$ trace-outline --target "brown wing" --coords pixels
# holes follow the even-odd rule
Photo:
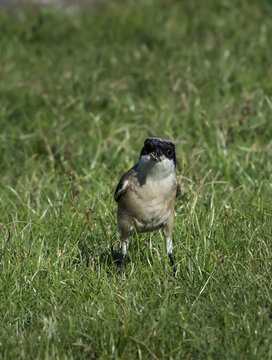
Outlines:
[[[118,202],[121,196],[126,192],[129,187],[130,182],[129,180],[132,176],[136,174],[136,169],[137,165],[135,165],[127,172],[123,175],[119,183],[116,188],[114,196],[115,201]]]

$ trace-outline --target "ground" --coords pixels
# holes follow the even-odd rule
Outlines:
[[[272,359],[271,324],[271,232],[272,228],[271,183],[272,129],[271,4],[266,1],[157,1],[110,2],[76,12],[27,5],[21,13],[0,11],[0,91],[1,95],[0,112],[0,196],[1,302],[0,350],[2,359],[94,359]],[[175,142],[182,190],[175,207],[174,252],[178,271],[174,277],[165,251],[161,232],[136,236],[130,246],[124,277],[118,275],[120,240],[116,225],[116,204],[112,196],[121,175],[137,162],[144,139],[152,135],[166,136]]]

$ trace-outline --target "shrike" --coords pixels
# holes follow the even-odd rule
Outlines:
[[[166,250],[172,265],[176,272],[172,249],[172,235],[174,223],[174,201],[180,190],[180,180],[175,171],[176,161],[175,145],[171,140],[158,136],[154,136],[146,139],[140,154],[139,162],[123,175],[115,191],[114,199],[118,204],[117,217],[118,227],[121,234],[122,248],[121,273],[123,270],[129,243],[129,236],[133,234],[135,229],[139,233],[144,232],[148,232],[162,228],[164,233]]]

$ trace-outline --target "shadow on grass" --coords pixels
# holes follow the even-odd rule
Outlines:
[[[120,269],[122,255],[121,250],[117,250],[112,247],[100,253],[96,253],[91,250],[87,245],[79,246],[80,250],[75,260],[76,263],[82,263],[86,265],[86,267],[91,268],[94,270],[98,270],[99,266],[106,270],[107,273],[111,273],[113,269],[114,270],[119,271]],[[130,262],[129,255],[126,260],[126,264]]]
[[[83,243],[79,244],[79,250],[78,255],[75,260],[76,263],[81,263],[95,271],[99,271],[99,268],[104,269],[108,274],[121,271],[120,270],[122,256],[121,249],[117,249],[112,246],[106,250],[101,252],[95,251],[88,246],[84,241]],[[140,267],[148,265],[152,267],[157,262],[156,257],[158,253],[149,249],[144,246],[147,244],[143,244],[140,248],[136,242],[131,242],[128,254],[127,254],[125,263],[125,267],[132,262],[137,263]],[[171,265],[171,261],[168,257],[164,259],[160,259],[159,261],[165,263],[165,266],[169,266],[173,268],[174,274],[176,274],[175,268],[178,266],[178,261],[175,261],[175,266]]]
[[[112,247],[107,251],[103,252],[97,257],[100,265],[101,264],[104,267],[111,267],[113,266],[120,267],[121,263],[121,260],[122,256],[121,251],[118,251],[112,248]]]

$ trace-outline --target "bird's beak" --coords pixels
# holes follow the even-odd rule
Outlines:
[[[160,156],[160,150],[157,148],[155,151],[155,152],[150,153],[150,155],[156,162],[160,162],[161,161]]]

